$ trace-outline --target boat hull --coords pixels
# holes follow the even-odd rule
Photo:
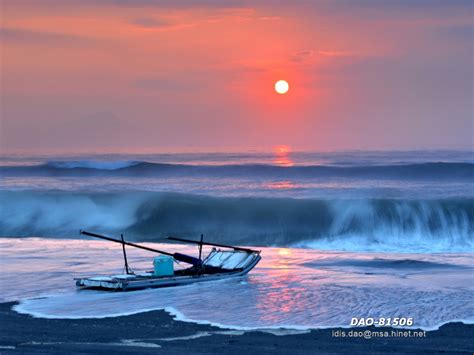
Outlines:
[[[171,287],[191,284],[201,282],[215,281],[219,280],[244,276],[255,267],[261,258],[258,254],[254,259],[243,268],[238,270],[212,274],[173,276],[157,277],[152,274],[130,275],[122,275],[101,277],[83,278],[76,278],[76,285],[81,288],[97,289],[113,291],[127,291],[151,288]]]

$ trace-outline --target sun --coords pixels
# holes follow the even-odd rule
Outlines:
[[[289,85],[287,81],[283,80],[278,80],[275,84],[275,91],[280,94],[285,94],[287,93],[289,89]]]

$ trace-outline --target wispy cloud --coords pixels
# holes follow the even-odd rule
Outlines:
[[[141,17],[135,19],[131,21],[131,23],[137,26],[147,28],[159,28],[166,27],[172,25],[171,23],[162,19],[158,19],[150,17]]]
[[[14,28],[4,27],[0,29],[0,40],[7,42],[19,42],[42,43],[52,43],[64,45],[73,44],[89,44],[95,42],[96,39],[64,33],[53,32],[49,32],[19,28]]]
[[[301,63],[305,61],[309,58],[313,56],[314,52],[313,50],[307,49],[305,50],[298,51],[294,53],[293,54],[290,59],[293,62],[297,63]]]

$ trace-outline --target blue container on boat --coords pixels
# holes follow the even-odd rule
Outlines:
[[[153,265],[154,263],[154,276],[170,276],[174,275],[174,273],[173,258],[169,256],[164,255],[160,255],[160,256],[154,258]]]

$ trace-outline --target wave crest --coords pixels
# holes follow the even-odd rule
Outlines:
[[[173,234],[194,239],[203,232],[208,239],[218,242],[260,246],[297,246],[323,249],[348,250],[416,252],[421,251],[472,251],[474,244],[474,199],[404,200],[380,199],[346,200],[250,198],[222,198],[181,194],[143,192],[127,193],[83,193],[10,191],[0,193],[3,202],[0,206],[0,236],[52,236],[75,237],[80,229],[92,229],[102,232],[112,233],[125,232],[130,239],[141,241],[159,241],[166,236]]]

